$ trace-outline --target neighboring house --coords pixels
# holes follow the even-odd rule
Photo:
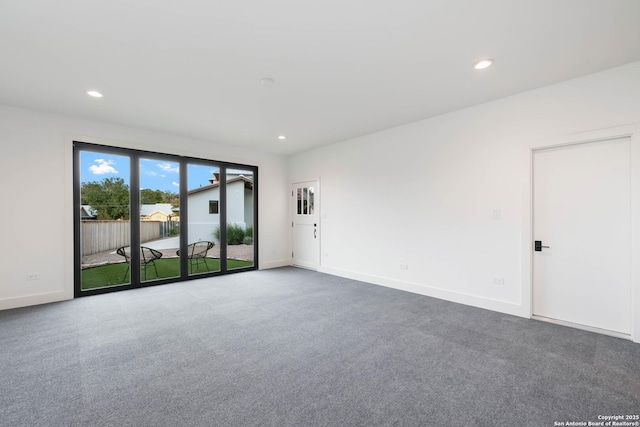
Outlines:
[[[93,220],[97,219],[97,211],[94,209],[89,205],[81,205],[81,220]]]
[[[209,179],[209,185],[190,190],[188,193],[189,243],[201,240],[207,240],[219,243],[214,234],[220,223],[220,217],[219,213],[220,189],[219,174],[215,172],[213,177]],[[253,226],[254,203],[253,198],[253,179],[251,175],[247,176],[239,171],[229,171],[227,175],[227,223],[237,225],[245,229]]]
[[[161,203],[157,203],[155,204],[145,204],[141,205],[140,212],[140,219],[143,221],[158,221],[165,222],[170,220],[174,221],[178,220],[178,214],[174,210],[171,204]]]

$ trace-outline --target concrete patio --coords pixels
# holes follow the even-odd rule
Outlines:
[[[116,250],[83,256],[81,269],[115,263],[124,262],[124,258],[116,253]],[[179,246],[179,237],[171,237],[143,243],[142,245],[162,252],[164,258],[173,258],[177,257],[176,252]],[[253,261],[254,255],[254,249],[253,245],[227,245],[227,258],[246,261]],[[207,258],[220,258],[220,245],[215,245],[207,254]]]

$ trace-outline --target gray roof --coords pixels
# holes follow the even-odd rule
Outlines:
[[[166,215],[170,215],[174,212],[171,204],[163,203],[157,203],[155,204],[145,204],[141,205],[140,212],[140,216],[149,216],[157,212],[161,212]]]
[[[81,218],[95,218],[97,215],[97,211],[94,209],[89,205],[81,205]]]
[[[231,184],[235,182],[244,182],[245,188],[249,189],[253,189],[253,180],[249,177],[245,177],[243,174],[238,176],[234,177],[227,180],[227,184]],[[187,194],[189,195],[212,189],[220,186],[220,182],[215,182],[215,183],[208,185],[189,190]]]

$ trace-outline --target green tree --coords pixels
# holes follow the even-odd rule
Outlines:
[[[159,190],[143,189],[140,192],[140,198],[141,204],[147,204],[164,203],[163,197],[164,195],[162,191]]]
[[[81,188],[81,194],[82,204],[87,204],[97,211],[97,219],[102,220],[108,220],[129,219],[129,188],[122,178],[106,178],[99,182],[90,182],[82,183]]]
[[[169,191],[156,190],[146,189],[142,189],[140,193],[141,204],[147,204],[166,203],[171,204],[173,207],[177,207],[179,204],[179,196],[177,193],[173,193]]]
[[[178,207],[179,205],[179,194],[177,193],[173,193],[169,191],[164,191],[163,194],[163,203],[169,203],[174,207]]]

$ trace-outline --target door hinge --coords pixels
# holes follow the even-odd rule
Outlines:
[[[294,194],[293,190],[292,189],[291,195],[293,198]]]
[[[294,223],[293,220],[291,224],[293,225],[291,225],[293,229],[294,225]]]
[[[294,258],[294,252],[292,252],[292,258]]]

